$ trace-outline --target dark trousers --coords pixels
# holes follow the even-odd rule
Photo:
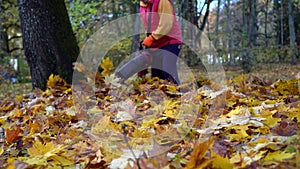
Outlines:
[[[177,58],[179,54],[180,50],[180,45],[176,44],[169,44],[157,50],[153,50],[151,53],[152,57],[151,74],[151,77],[156,77],[170,81],[176,84],[180,83],[178,76],[177,64]],[[137,75],[142,76],[145,72],[142,71]]]

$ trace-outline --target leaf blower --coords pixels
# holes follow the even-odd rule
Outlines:
[[[140,45],[139,49],[140,49],[136,56],[123,65],[118,69],[117,69],[115,74],[123,80],[127,80],[127,79],[135,74],[148,68],[152,63],[152,55],[151,55],[149,50],[144,50],[144,47],[143,49],[142,45],[140,41]]]

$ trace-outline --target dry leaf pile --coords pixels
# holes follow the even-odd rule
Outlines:
[[[223,169],[238,168],[300,168],[300,137],[299,133],[300,115],[300,94],[299,79],[294,79],[272,82],[267,82],[257,77],[239,76],[226,82],[226,87],[209,80],[201,79],[201,86],[196,87],[185,84],[177,86],[156,78],[152,79],[148,78],[129,81],[125,85],[120,83],[118,79],[109,73],[113,66],[109,60],[104,60],[101,65],[104,73],[97,75],[97,84],[94,90],[95,95],[84,98],[88,106],[79,107],[73,103],[72,86],[67,84],[60,77],[51,75],[48,81],[46,91],[36,90],[23,96],[18,96],[13,99],[0,102],[0,168],[7,168],[141,168],[185,168],[189,169],[198,168],[219,168]],[[82,72],[87,71],[82,64],[76,63],[75,69]]]

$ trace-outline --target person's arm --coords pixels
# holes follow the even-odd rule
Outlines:
[[[160,16],[159,24],[156,30],[152,32],[152,35],[155,40],[157,40],[168,34],[172,28],[174,20],[173,12],[173,8],[171,2],[168,0],[160,0],[158,8],[158,12]]]
[[[140,6],[145,7],[147,7],[147,3],[141,0],[140,1]]]

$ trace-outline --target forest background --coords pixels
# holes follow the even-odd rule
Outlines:
[[[202,60],[190,51],[182,52],[181,56],[187,64],[191,67],[201,68],[202,61],[212,63],[221,62],[226,70],[242,70],[247,73],[260,69],[256,67],[264,64],[263,68],[272,68],[271,64],[276,64],[280,67],[284,64],[288,64],[295,65],[299,59],[299,45],[296,44],[300,37],[299,24],[300,15],[299,2],[295,1],[266,0],[262,1],[258,0],[250,1],[245,0],[237,1],[226,0],[206,1],[194,1],[177,0],[173,1],[177,14],[181,17],[192,23],[205,32],[217,52],[214,55]],[[88,38],[102,26],[111,21],[126,15],[137,13],[139,9],[138,1],[130,1],[130,2],[118,0],[106,1],[87,1],[81,0],[69,1],[65,1],[72,28],[75,34],[79,48],[82,48]],[[18,82],[31,82],[30,73],[23,50],[21,28],[18,10],[18,5],[16,0],[1,0],[0,33],[0,47],[1,76],[7,79],[15,77]],[[110,51],[110,55],[114,55],[114,64],[116,65],[126,56],[131,52],[137,49],[136,43],[132,43],[139,37],[126,40],[114,46]]]

